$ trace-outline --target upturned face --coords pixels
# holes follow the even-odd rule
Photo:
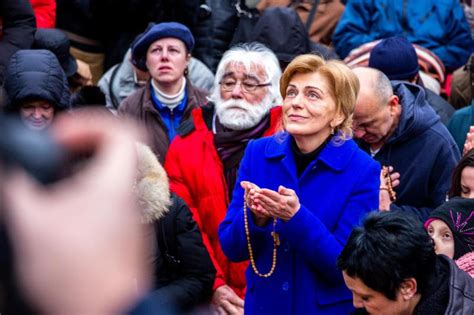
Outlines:
[[[183,77],[190,58],[185,45],[181,40],[174,38],[164,38],[157,40],[150,45],[147,51],[146,60],[146,65],[152,78],[153,78],[158,85],[162,85],[177,84]]]
[[[225,126],[231,129],[240,130],[248,129],[257,125],[273,106],[271,96],[268,89],[270,83],[266,81],[267,77],[263,68],[259,66],[254,65],[248,70],[241,64],[230,63],[225,69],[223,77],[219,83],[220,87],[218,98],[215,103],[217,116],[219,117],[219,121]]]
[[[433,240],[435,244],[435,250],[436,254],[442,254],[452,259],[454,256],[455,249],[453,233],[449,227],[443,220],[435,219],[428,224],[427,231],[428,233]]]
[[[288,133],[296,137],[301,137],[314,138],[315,142],[322,143],[331,134],[332,130],[341,124],[344,120],[344,116],[337,111],[334,97],[330,91],[327,79],[316,71],[315,73],[299,73],[294,75],[291,79],[286,90],[286,96],[283,103],[283,123]]]

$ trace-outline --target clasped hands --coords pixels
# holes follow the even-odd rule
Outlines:
[[[290,220],[300,208],[300,204],[299,199],[294,190],[285,187],[280,185],[277,191],[265,188],[261,188],[255,184],[248,181],[241,181],[241,186],[245,191],[244,196],[244,200],[254,216],[257,225],[261,226],[267,223],[268,219],[273,218],[278,218],[284,221]]]

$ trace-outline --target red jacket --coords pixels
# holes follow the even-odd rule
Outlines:
[[[228,284],[242,299],[245,294],[245,272],[248,262],[234,263],[229,261],[222,251],[218,239],[218,226],[225,217],[229,201],[224,175],[223,165],[214,145],[214,134],[207,126],[203,116],[203,110],[212,111],[213,108],[195,108],[192,113],[193,120],[183,134],[175,138],[170,145],[165,161],[165,168],[169,177],[171,190],[184,199],[191,209],[194,217],[201,230],[204,242],[208,249],[217,271],[214,290],[223,285]],[[276,107],[271,110],[270,119],[270,127],[265,131],[264,136],[269,136],[279,129],[281,117],[281,107]]]
[[[55,28],[56,22],[56,0],[29,0],[33,8],[36,19],[36,24],[37,28]]]

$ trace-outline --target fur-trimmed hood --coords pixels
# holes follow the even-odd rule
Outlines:
[[[167,213],[171,204],[168,178],[164,169],[158,161],[158,159],[148,146],[138,142],[136,145],[138,165],[138,171],[136,184],[135,188],[138,195],[138,201],[142,211],[142,221],[145,223],[150,223],[159,219]]]

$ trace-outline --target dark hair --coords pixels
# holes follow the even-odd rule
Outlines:
[[[385,295],[388,299],[395,300],[397,291],[400,287],[403,281],[409,278],[415,278],[417,285],[417,292],[423,294],[428,285],[429,281],[435,270],[436,257],[433,242],[423,227],[422,223],[413,216],[399,212],[380,212],[371,212],[365,219],[362,226],[354,229],[351,234],[337,261],[337,266],[349,276],[358,278],[368,287]]]
[[[461,179],[462,171],[463,171],[465,167],[474,167],[474,149],[472,149],[466,153],[461,159],[454,169],[452,175],[451,186],[449,192],[449,198],[455,197],[457,196],[461,196],[462,189],[461,186]]]
[[[71,104],[73,108],[83,107],[88,106],[101,106],[105,107],[106,103],[106,99],[104,94],[99,87],[95,86],[83,86],[76,92],[72,94],[71,99]]]

